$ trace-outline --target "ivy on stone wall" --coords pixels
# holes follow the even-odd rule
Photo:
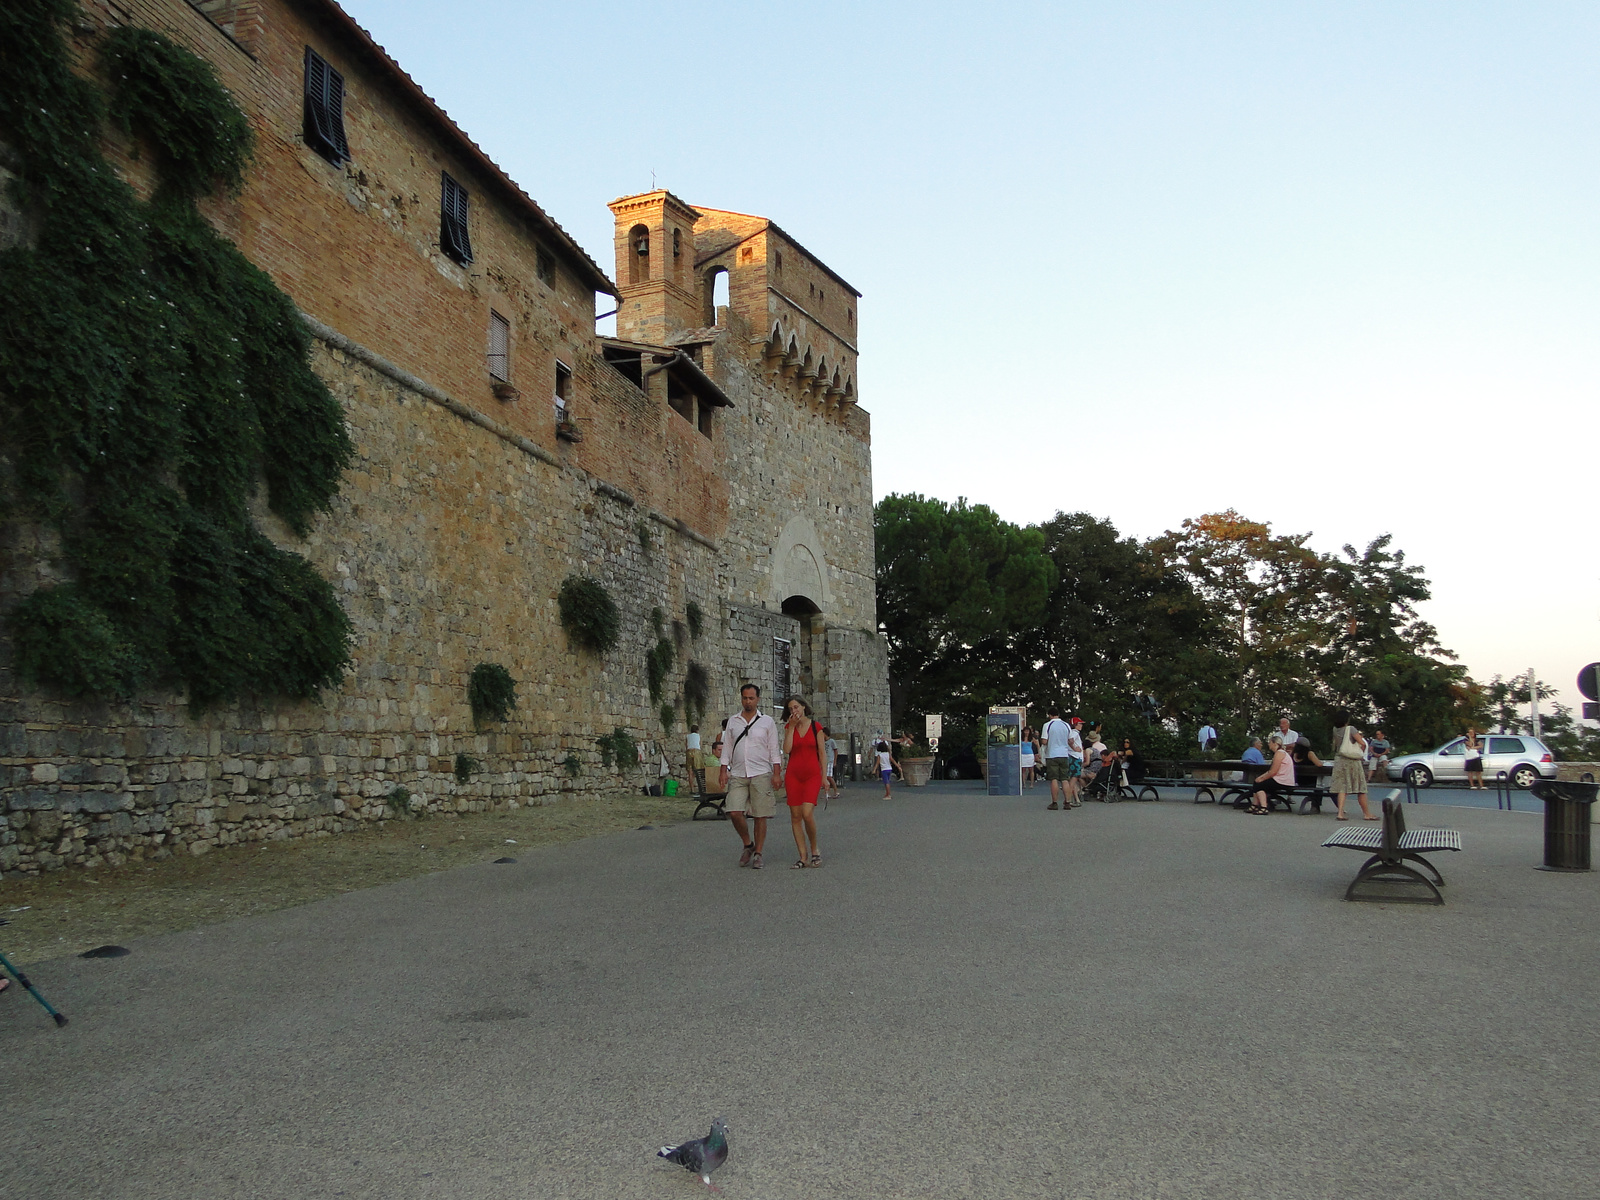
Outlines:
[[[614,602],[603,585],[591,577],[574,575],[566,578],[559,589],[558,604],[561,622],[570,637],[579,645],[598,652],[608,651],[617,645],[620,631],[620,615]]]
[[[197,199],[240,183],[252,147],[248,121],[207,63],[155,33],[123,27],[105,37],[98,60],[110,94],[72,71],[60,28],[79,15],[73,0],[10,0],[0,7],[0,136],[21,164],[12,198],[25,213],[30,238],[0,255],[0,458],[13,509],[56,527],[72,581],[34,592],[8,618],[23,685],[123,697],[154,685],[185,684],[197,710],[249,693],[304,698],[338,682],[350,660],[351,626],[331,587],[303,558],[279,548],[256,528],[250,508],[263,482],[268,506],[300,537],[334,496],[353,449],[338,404],[308,366],[310,342],[292,301],[198,213]],[[152,161],[160,180],[152,200],[142,202],[102,156],[98,142],[108,114]]]
[[[691,660],[686,667],[684,686],[685,711],[688,721],[692,723],[704,717],[709,702],[710,692],[709,672],[702,664]]]
[[[475,725],[507,721],[516,706],[515,682],[505,667],[499,664],[483,662],[474,667],[469,679],[468,696]]]
[[[689,601],[686,608],[686,615],[687,625],[691,639],[697,640],[701,637],[703,626],[703,614],[699,605],[693,601]]]
[[[675,661],[675,649],[672,641],[664,637],[659,637],[655,645],[646,655],[647,682],[652,704],[660,701],[667,677]]]

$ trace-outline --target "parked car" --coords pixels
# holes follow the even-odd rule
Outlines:
[[[1526,735],[1479,735],[1483,748],[1483,773],[1485,785],[1491,785],[1503,770],[1512,784],[1521,789],[1528,789],[1539,778],[1555,779],[1558,775],[1552,752],[1539,741]],[[1419,787],[1429,787],[1433,782],[1454,783],[1465,780],[1465,738],[1457,738],[1431,752],[1398,756],[1390,760],[1387,770],[1389,780],[1410,782]]]

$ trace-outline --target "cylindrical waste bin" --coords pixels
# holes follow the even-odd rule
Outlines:
[[[1545,803],[1544,842],[1544,864],[1540,869],[1559,871],[1587,871],[1591,869],[1591,807],[1600,792],[1600,784],[1571,782],[1540,779],[1532,785],[1532,793]]]

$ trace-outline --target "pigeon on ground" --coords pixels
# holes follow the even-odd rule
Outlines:
[[[728,1154],[725,1117],[716,1117],[713,1122],[709,1134],[705,1137],[663,1147],[658,1151],[658,1156],[679,1164],[699,1176],[702,1182],[715,1191],[721,1191],[711,1184],[710,1175],[726,1161]]]

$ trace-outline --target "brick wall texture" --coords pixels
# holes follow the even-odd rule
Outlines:
[[[256,126],[258,155],[241,195],[209,204],[207,215],[295,299],[316,332],[312,365],[342,403],[358,451],[333,508],[301,542],[262,509],[261,528],[333,580],[356,627],[355,665],[339,689],[302,705],[258,698],[193,717],[181,695],[147,695],[130,704],[76,703],[20,689],[0,625],[0,872],[111,864],[268,838],[324,836],[387,817],[402,786],[414,807],[449,815],[644,782],[639,763],[606,768],[595,739],[621,726],[683,773],[685,665],[704,665],[712,683],[705,742],[748,679],[773,693],[800,690],[838,736],[866,738],[889,727],[887,665],[875,618],[869,418],[855,403],[855,291],[765,218],[691,207],[662,191],[618,201],[619,340],[638,343],[634,378],[608,361],[594,330],[596,292],[613,289],[608,276],[500,172],[330,2],[184,3],[180,0],[87,0],[75,43],[88,69],[97,29],[126,22],[160,30],[210,60]],[[309,45],[343,74],[350,161],[333,166],[302,138],[302,64]],[[0,525],[0,616],[29,592],[66,576],[52,531],[16,518]],[[622,610],[622,644],[603,656],[570,645],[556,609],[559,585],[573,573],[599,578]],[[466,692],[471,668],[483,661],[503,664],[518,682],[518,707],[507,723],[474,729]],[[448,171],[471,195],[472,263],[454,262],[439,250],[440,173]],[[669,731],[648,696],[645,663],[658,607],[679,650],[663,697],[678,709]],[[498,397],[485,360],[490,309],[511,321],[510,400]],[[639,222],[652,229],[654,278],[640,280],[625,235]],[[148,191],[147,157],[112,141],[108,151],[135,187]],[[577,440],[558,435],[554,397],[557,362],[572,372],[565,411]],[[0,231],[9,242],[27,236],[28,216],[0,208]],[[708,288],[720,268],[729,272],[730,304],[712,312]],[[705,615],[700,638],[687,634],[689,603]],[[459,754],[478,764],[465,783],[455,773]],[[768,272],[782,246],[783,280]],[[710,377],[730,408],[696,380]]]

